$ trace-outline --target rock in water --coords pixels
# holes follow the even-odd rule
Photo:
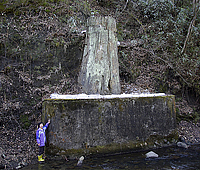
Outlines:
[[[154,153],[156,152],[151,151],[145,154],[146,156],[146,158],[157,158],[158,156],[158,154]]]
[[[89,94],[100,94],[104,95],[109,94],[120,94],[121,90],[119,74],[118,49],[117,46],[116,27],[116,23],[115,19],[109,16],[105,17],[95,17],[97,16],[88,18],[87,23],[87,27],[85,43],[84,52],[82,60],[81,69],[78,79],[78,83],[82,86],[82,92]]]
[[[188,146],[186,143],[182,142],[177,142],[177,146],[183,148],[187,149],[188,147]]]
[[[85,157],[81,156],[78,161],[77,166],[81,166],[83,162],[84,158]]]

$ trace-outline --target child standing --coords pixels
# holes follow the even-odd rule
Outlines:
[[[38,161],[40,162],[44,162],[44,159],[42,158],[44,153],[44,148],[46,141],[45,131],[50,123],[50,118],[44,127],[43,124],[43,122],[40,122],[38,125],[38,129],[36,133],[36,137],[37,143],[39,147]]]

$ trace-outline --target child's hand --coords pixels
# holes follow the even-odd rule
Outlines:
[[[48,119],[48,123],[50,124],[50,119]]]

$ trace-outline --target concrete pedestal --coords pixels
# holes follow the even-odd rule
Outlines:
[[[47,136],[48,142],[49,152],[59,154],[73,154],[78,153],[87,154],[96,153],[117,152],[129,149],[132,149],[139,146],[154,146],[154,142],[156,141],[162,145],[172,142],[171,140],[176,138],[175,132],[176,128],[175,97],[172,95],[164,95],[166,96],[146,97],[116,98],[108,99],[46,99],[43,103],[43,108],[42,119],[45,123],[50,117],[51,123],[47,131]]]

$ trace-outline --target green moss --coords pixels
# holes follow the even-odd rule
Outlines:
[[[55,110],[54,103],[47,102],[49,103],[43,102],[43,104],[42,109],[43,107],[42,121],[44,121],[46,116],[47,117],[49,118],[50,117],[54,117],[55,115]]]
[[[22,126],[24,129],[28,129],[31,124],[30,120],[28,118],[30,117],[27,115],[22,114],[20,117],[20,119]]]
[[[170,108],[171,114],[172,117],[172,113],[175,112],[176,114],[175,100],[175,96],[171,95],[172,96],[169,96],[166,98],[167,102],[168,108]]]
[[[100,116],[99,119],[98,123],[100,124],[98,125],[101,125],[103,121],[102,118],[102,116]]]
[[[0,4],[0,11],[4,11],[6,6],[7,5],[4,5],[1,1]]]
[[[153,100],[158,99],[163,100],[163,103],[167,103],[167,107],[169,108],[171,112],[171,116],[172,116],[172,113],[175,112],[176,112],[175,105],[175,96],[173,95],[167,95],[163,96],[149,97],[145,97],[138,99],[142,101],[143,104],[144,102],[144,105],[153,102]],[[151,98],[152,100],[149,99]]]
[[[62,110],[66,110],[65,104],[63,102],[62,105]]]
[[[176,143],[176,142],[178,139],[178,134],[176,130],[174,130],[174,131],[170,133],[170,134],[166,136],[156,135],[150,135],[148,139],[146,141],[147,145],[149,148],[153,147],[157,145],[158,147],[166,145],[168,145]]]
[[[120,102],[118,106],[119,111],[122,112],[123,112],[124,108],[122,103]]]

